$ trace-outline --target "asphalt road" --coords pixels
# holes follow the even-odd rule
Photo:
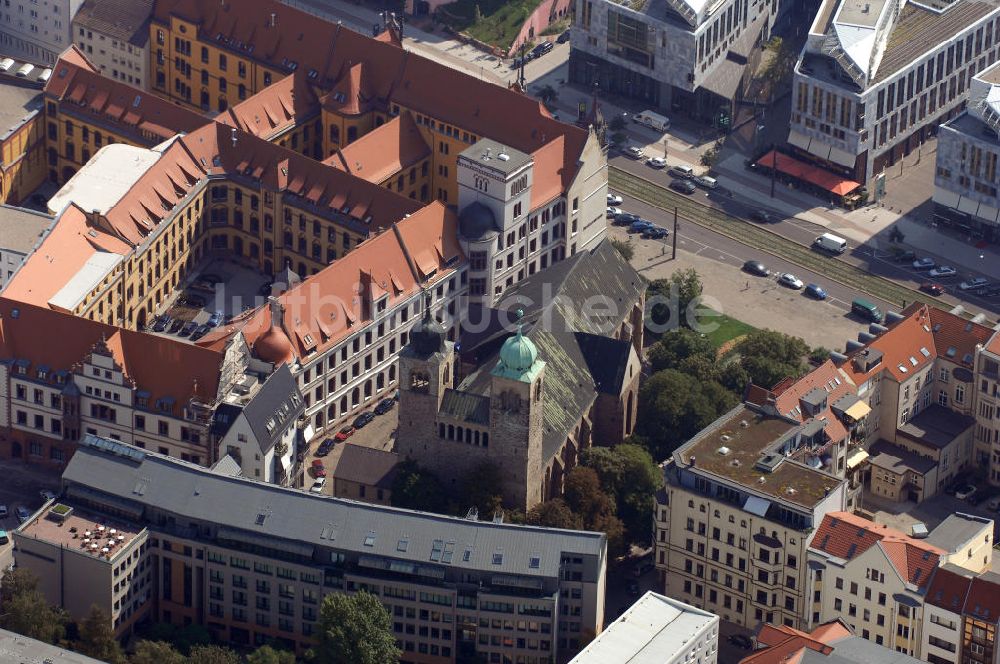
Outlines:
[[[956,265],[962,276],[944,280],[932,280],[926,273],[915,270],[907,264],[902,265],[892,262],[885,256],[877,255],[871,246],[863,245],[852,249],[838,258],[868,272],[894,281],[912,288],[918,288],[924,281],[938,281],[948,290],[940,299],[945,304],[952,305],[961,304],[971,311],[982,311],[995,316],[1000,314],[1000,298],[983,298],[959,291],[957,285],[965,275],[974,273]],[[816,236],[824,232],[825,228],[803,220],[786,218],[766,206],[767,195],[762,192],[760,201],[747,201],[736,195],[732,196],[722,187],[708,194],[703,189],[694,194],[700,202],[733,215],[746,218],[750,211],[757,208],[768,210],[778,221],[768,224],[768,228],[783,237],[805,246],[810,246]],[[744,259],[740,263],[751,258],[760,259],[773,270],[790,271],[807,283],[814,282],[823,285],[833,298],[841,300],[849,308],[851,300],[860,294],[847,287],[827,280],[822,276],[794,265],[775,256],[753,255],[754,250],[738,242],[693,224],[686,224],[679,236],[721,248]],[[667,186],[673,178],[664,170],[656,170],[639,161],[619,155],[608,158],[609,162],[622,170]],[[643,204],[635,200],[627,201],[622,208],[661,224],[672,223],[672,216],[666,211]],[[940,264],[947,261],[921,251],[920,256],[928,255]],[[875,299],[881,306],[887,304],[865,294],[866,299]]]

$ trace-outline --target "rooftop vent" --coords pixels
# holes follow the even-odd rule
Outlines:
[[[745,419],[744,419],[740,421],[740,424],[741,428],[748,428],[750,425],[749,421]]]
[[[509,161],[510,157],[506,152],[500,151],[497,156],[497,158],[501,161],[505,161],[503,162]]]
[[[728,442],[730,441],[732,437],[728,434],[724,434],[720,436],[720,440],[723,442]]]
[[[728,447],[724,446],[723,446],[717,449],[717,451],[719,455],[725,456],[729,455],[731,451]]]
[[[759,476],[757,480],[757,483],[762,485],[766,483],[766,478],[763,476]]]

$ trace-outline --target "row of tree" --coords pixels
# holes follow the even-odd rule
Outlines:
[[[71,622],[63,610],[50,606],[38,586],[38,579],[25,568],[15,568],[4,573],[0,587],[0,627],[48,643],[71,649],[93,658],[112,664],[294,664],[297,660],[293,652],[264,645],[249,653],[241,654],[229,648],[213,644],[210,633],[202,626],[179,628],[164,624],[153,625],[127,656],[112,628],[110,617],[95,605],[78,624]],[[375,595],[365,592],[350,595],[338,593],[326,595],[321,606],[317,628],[317,645],[307,653],[307,660],[316,664],[382,664],[398,661],[400,654],[392,632],[390,614]]]

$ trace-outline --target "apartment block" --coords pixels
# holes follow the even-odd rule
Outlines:
[[[919,657],[924,598],[934,572],[947,552],[923,540],[912,538],[896,530],[846,512],[833,512],[825,516],[809,546],[809,587],[813,593],[808,623],[811,629],[838,618],[848,624],[853,632],[865,639],[899,652]]]
[[[976,393],[977,405],[975,412],[976,420],[976,438],[977,462],[989,465],[989,480],[992,485],[1000,484],[1000,332],[997,332],[979,351],[977,361],[977,382],[973,389]]]
[[[942,566],[950,564],[965,568],[974,573],[979,574],[991,569],[993,557],[994,533],[995,520],[971,514],[956,512],[949,516],[932,530],[924,541],[943,550],[945,554],[940,557]]]
[[[139,88],[148,89],[148,57],[149,24],[154,0],[84,0],[72,21],[72,41],[87,57],[103,75]]]
[[[824,0],[809,30],[807,40],[794,71],[791,123],[788,144],[793,152],[822,167],[875,189],[875,179],[938,133],[938,126],[958,116],[964,110],[973,76],[997,60],[1000,37],[1000,7],[995,2],[974,0],[911,2],[880,0],[871,3],[852,0]]]
[[[732,118],[759,59],[762,46],[768,39],[778,11],[778,2],[737,0],[710,3],[699,0],[659,0],[642,3],[621,3],[610,0],[577,0],[571,29],[570,80],[586,86],[598,85],[602,91],[629,98],[670,115],[682,113],[703,121],[718,121],[721,117]]]
[[[0,9],[0,51],[9,56],[26,60],[31,63],[53,66],[59,54],[72,44],[71,23],[84,0],[54,0],[40,5],[36,2],[15,1],[9,4],[5,3]]]
[[[933,664],[993,664],[1000,656],[997,646],[997,630],[1000,617],[1000,575],[990,571],[977,575],[966,569],[950,564],[937,570],[927,594],[925,611],[922,659]]]
[[[664,467],[666,487],[657,497],[656,538],[655,544],[656,566],[666,595],[720,615],[722,619],[750,627],[772,622],[797,628],[808,623],[811,594],[807,564],[809,542],[826,514],[844,509],[847,499],[847,481],[794,458],[795,452],[821,438],[824,423],[812,420],[803,424],[786,417],[768,414],[748,403],[731,410],[674,452]]]
[[[115,621],[119,635],[126,633],[133,622],[146,618],[181,625],[190,621],[206,625],[215,640],[248,646],[269,641],[300,652],[312,645],[320,603],[327,593],[365,590],[377,594],[392,615],[393,630],[406,662],[452,662],[471,656],[498,663],[507,659],[538,663],[569,658],[586,634],[601,632],[606,568],[606,542],[604,534],[520,526],[433,515],[319,496],[229,476],[101,438],[87,437],[63,473],[62,495],[14,533],[17,563],[50,580],[43,587],[50,601],[68,607],[96,602],[110,613],[120,596],[128,607],[140,600],[130,617]],[[86,585],[69,582],[79,576],[66,567],[77,562],[104,570],[89,574]],[[53,522],[69,508],[82,517],[74,532]],[[120,544],[107,545],[112,527]]]
[[[653,592],[649,590],[593,640],[570,664],[624,664],[628,662],[647,662],[651,664],[716,664],[718,656],[719,616]]]

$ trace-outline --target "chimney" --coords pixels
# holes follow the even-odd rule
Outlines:
[[[271,326],[283,329],[283,307],[277,297],[271,296],[269,299],[269,308],[271,319]]]
[[[231,138],[233,147],[235,148],[237,144],[237,131],[235,127],[231,128]]]
[[[270,21],[269,26],[273,28],[274,27],[276,27],[276,13],[272,12],[270,15]]]

